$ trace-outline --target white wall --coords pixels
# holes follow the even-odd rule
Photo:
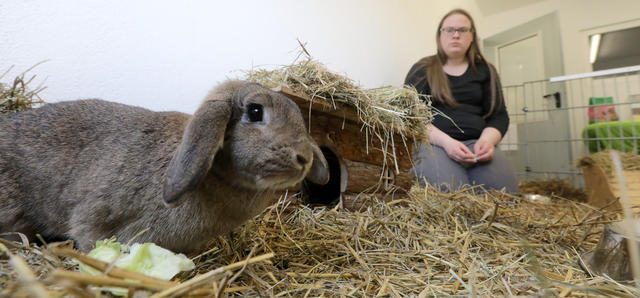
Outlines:
[[[365,87],[376,87],[389,84],[400,85],[410,65],[418,59],[435,51],[434,32],[440,17],[451,8],[462,7],[474,14],[481,39],[490,36],[554,11],[559,13],[566,74],[591,71],[587,59],[587,34],[608,25],[640,21],[640,0],[555,0],[537,1],[502,12],[491,11],[483,16],[477,0],[432,1],[416,0],[286,0],[192,1],[142,0],[138,1],[24,0],[1,0],[0,5],[0,74],[14,64],[13,72],[1,79],[6,82],[18,73],[43,60],[49,60],[32,71],[49,88],[41,94],[49,101],[69,100],[81,98],[102,98],[162,110],[193,111],[201,98],[213,85],[227,77],[239,77],[240,71],[256,66],[274,67],[291,63],[298,49],[296,37],[304,41],[314,57],[334,71],[345,74]]]
[[[435,51],[434,34],[438,19],[449,9],[460,6],[476,12],[474,1],[366,0],[308,0],[172,1],[162,1],[2,0],[0,4],[0,74],[14,64],[14,70],[1,81],[6,82],[18,73],[43,60],[49,60],[32,71],[47,88],[42,94],[47,102],[84,98],[99,98],[147,107],[156,110],[174,110],[192,112],[209,89],[227,77],[237,77],[253,66],[272,67],[290,64],[298,51],[297,38],[304,41],[313,56],[332,70],[346,75],[366,87],[401,84],[408,69],[416,60]]]

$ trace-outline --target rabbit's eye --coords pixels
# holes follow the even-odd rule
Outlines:
[[[259,104],[252,103],[247,106],[247,113],[248,117],[251,122],[258,122],[263,121],[263,106]]]

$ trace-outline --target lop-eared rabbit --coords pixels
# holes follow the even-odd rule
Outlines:
[[[135,242],[152,242],[177,252],[195,252],[217,235],[226,233],[262,211],[276,200],[280,190],[296,185],[305,178],[315,183],[325,184],[329,178],[326,160],[307,132],[302,115],[296,104],[285,96],[253,83],[241,81],[226,81],[210,92],[193,116],[175,112],[155,112],[141,108],[99,100],[83,100],[57,103],[0,118],[0,232],[21,232],[31,237],[38,233],[46,237],[74,239],[80,249],[86,251],[92,248],[96,240],[115,236],[121,241],[127,241],[136,235]]]

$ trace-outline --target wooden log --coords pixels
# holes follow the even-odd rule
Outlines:
[[[581,166],[585,182],[585,191],[587,195],[587,202],[592,205],[599,208],[607,207],[612,210],[620,210],[620,204],[617,198],[612,192],[607,176],[601,168],[594,164],[585,164]]]
[[[350,107],[338,102],[334,105],[319,99],[314,100],[304,94],[298,93],[287,87],[280,87],[275,90],[287,96],[295,102],[299,106],[303,113],[311,111],[318,112],[333,116],[338,119],[343,119],[355,123],[361,122],[358,115],[354,108]]]
[[[598,244],[594,250],[583,254],[581,266],[592,273],[600,275],[605,274],[617,281],[626,281],[633,280],[631,253],[629,245],[635,245],[640,251],[640,242],[637,240],[640,236],[640,220],[634,219],[627,222],[618,222],[611,224],[605,226]]]
[[[402,139],[402,135],[383,136],[382,140],[366,131],[365,125],[355,108],[341,103],[332,104],[318,99],[314,100],[303,94],[299,94],[287,88],[282,87],[275,90],[291,98],[300,108],[309,129],[310,134],[323,151],[331,167],[332,178],[327,185],[306,184],[302,189],[310,203],[327,202],[334,202],[343,194],[372,193],[382,193],[397,189],[408,191],[414,182],[413,176],[410,172],[413,164],[411,154],[414,144],[414,139]],[[331,150],[330,154],[325,150]]]
[[[365,163],[341,159],[325,153],[329,162],[331,175],[329,183],[325,185],[317,185],[312,183],[308,183],[291,190],[304,192],[303,196],[310,204],[329,204],[337,202],[341,194],[356,194],[363,193],[372,194],[376,193],[380,194],[389,192],[402,193],[406,194],[415,182],[415,178],[409,171],[397,173],[390,169],[385,169],[381,166]]]
[[[398,187],[408,191],[414,183],[414,179],[409,172],[401,172],[396,174],[392,169],[385,169],[381,166],[348,160],[344,160],[347,172],[347,183],[345,192],[350,193],[355,193],[368,192],[368,193],[389,191],[394,187]]]
[[[622,193],[618,177],[614,174],[606,173],[596,162],[589,158],[582,158],[579,163],[581,169],[585,180],[585,191],[587,195],[587,202],[593,206],[601,208],[605,207],[610,210],[622,211],[619,199]],[[626,191],[631,204],[634,209],[634,213],[640,212],[638,208],[640,205],[640,171],[636,170],[623,170],[622,174],[624,178]]]
[[[281,88],[280,92],[286,95],[300,106],[303,116],[310,130],[310,134],[320,146],[330,145],[342,159],[373,164],[380,166],[384,164],[398,165],[398,170],[406,171],[412,168],[411,152],[413,149],[414,139],[403,139],[400,135],[394,135],[392,140],[382,140],[369,136],[363,128],[363,124],[354,108],[337,103],[335,107],[327,103],[317,100],[313,101],[304,95],[298,94],[286,88]]]

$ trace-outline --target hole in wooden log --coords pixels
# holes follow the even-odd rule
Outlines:
[[[319,146],[326,159],[329,167],[330,177],[328,184],[322,185],[316,184],[307,180],[304,180],[302,186],[302,196],[306,203],[313,205],[323,205],[332,206],[338,203],[343,188],[341,184],[346,182],[346,176],[347,174],[338,155],[335,154],[333,150],[325,146]]]

